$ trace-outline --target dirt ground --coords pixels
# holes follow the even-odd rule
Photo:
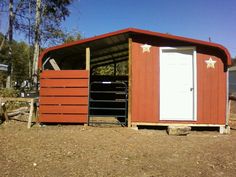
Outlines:
[[[219,176],[230,177],[235,177],[236,171],[236,121],[230,122],[233,128],[230,135],[221,135],[216,131],[193,131],[187,136],[171,136],[167,135],[165,130],[153,130],[147,129],[137,130],[121,127],[85,127],[81,125],[47,125],[43,127],[34,126],[30,129],[26,128],[27,123],[13,120],[0,126],[0,177],[8,176],[13,177],[21,176],[28,177],[64,177],[79,176],[83,177],[87,176],[91,177],[95,176],[146,177],[164,176],[168,177],[201,176],[206,177],[210,176],[215,177]]]

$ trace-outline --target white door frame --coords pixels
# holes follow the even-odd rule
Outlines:
[[[194,91],[193,96],[193,120],[191,121],[196,121],[197,119],[197,56],[196,47],[192,46],[183,46],[179,47],[160,47],[159,63],[159,67],[162,67],[161,66],[161,58],[163,55],[163,50],[178,50],[176,51],[181,50],[192,50],[193,52],[193,93]],[[163,120],[160,116],[159,114],[160,120]],[[160,109],[160,104],[159,107]],[[160,68],[159,69],[160,72]],[[159,77],[161,77],[160,75]]]

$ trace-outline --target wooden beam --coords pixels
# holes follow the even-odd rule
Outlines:
[[[29,114],[27,127],[28,129],[31,128],[32,120],[34,109],[34,99],[31,99],[30,104],[30,113]]]
[[[60,70],[59,66],[58,65],[55,60],[56,59],[50,59],[49,61],[54,70]]]
[[[6,97],[0,97],[0,99],[3,101],[1,102],[12,101],[18,102],[16,101],[23,102],[30,102],[32,98],[20,98]]]
[[[128,41],[129,52],[128,65],[129,72],[128,77],[128,94],[129,92],[128,97],[128,127],[131,127],[132,117],[132,38],[129,38]]]
[[[86,70],[90,71],[88,70],[90,70],[90,49],[88,46],[86,49]]]
[[[90,93],[90,62],[91,56],[90,49],[88,46],[86,49],[86,70],[89,71],[88,74],[89,72],[88,83],[88,87],[89,85],[88,90],[88,94]],[[88,113],[86,117],[87,117],[87,123],[89,126],[89,118],[90,120],[89,113],[89,106],[86,108],[88,109]],[[88,95],[88,96],[88,100],[90,96]]]

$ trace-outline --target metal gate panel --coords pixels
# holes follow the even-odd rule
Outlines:
[[[56,122],[61,123],[59,122],[70,123],[87,123],[88,119],[88,92],[89,94],[88,88],[89,72],[85,70],[62,70],[58,71],[50,70],[46,70],[41,73],[40,80],[40,87],[39,110],[39,122]]]
[[[101,123],[102,124],[116,124],[127,125],[127,121],[128,99],[128,93],[127,84],[124,82],[107,82],[109,81],[101,82],[95,81],[90,84],[90,88],[89,109],[89,118],[88,125]],[[107,121],[109,117],[116,117],[119,121],[114,123]],[[95,117],[100,117],[100,122],[94,120]]]

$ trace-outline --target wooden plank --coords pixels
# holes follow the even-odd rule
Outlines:
[[[45,113],[66,113],[75,114],[73,113],[80,114],[87,114],[88,112],[88,106],[62,106],[54,105],[56,106],[49,105],[51,106],[47,105],[40,105],[39,110],[40,114]]]
[[[129,47],[128,51],[129,49],[128,53],[129,51],[128,66],[129,72],[128,77],[129,81],[128,82],[128,94],[129,92],[128,97],[128,127],[131,127],[132,117],[132,38],[129,38],[128,41],[128,47]]]
[[[32,120],[34,109],[34,99],[31,99],[30,106],[30,111],[28,119],[27,129],[28,128],[32,127],[31,126]]]
[[[88,96],[88,88],[41,88],[40,91],[40,96]]]
[[[3,101],[1,102],[12,101],[27,102],[31,102],[31,99],[33,98],[20,98],[6,97],[0,97],[0,99]]]
[[[39,101],[40,105],[47,104],[72,104],[70,105],[75,104],[88,105],[88,97],[40,97]]]
[[[78,115],[74,114],[70,115],[66,114],[40,114],[39,119],[40,122],[55,122],[68,123],[66,122],[71,123],[86,123],[88,118],[89,117],[85,114],[79,114],[81,115],[77,114]]]
[[[89,71],[90,69],[90,48],[88,48],[90,47],[86,48],[86,70]]]
[[[50,70],[46,70],[42,71],[42,72],[40,76],[42,78],[60,78],[58,79],[67,78],[77,78],[75,79],[84,78],[88,78],[88,76],[89,72],[85,70],[62,70],[58,71]]]
[[[60,70],[59,66],[58,65],[54,59],[50,59],[49,61],[52,66],[54,70]]]
[[[43,87],[88,87],[88,79],[41,79],[40,86]]]
[[[184,126],[199,127],[217,127],[224,126],[224,124],[203,124],[195,123],[185,122],[177,123],[173,123],[173,121],[171,122],[164,122],[166,123],[162,122],[164,123],[158,122],[160,123],[155,122],[157,123],[145,122],[132,122],[132,127],[133,125],[138,126],[170,126],[168,125],[177,126]]]

